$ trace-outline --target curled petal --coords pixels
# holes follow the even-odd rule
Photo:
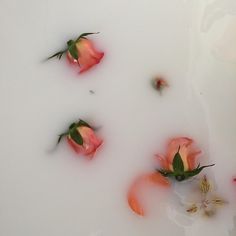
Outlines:
[[[142,205],[139,200],[138,196],[138,192],[142,189],[140,189],[143,184],[153,184],[157,186],[160,186],[168,188],[170,187],[170,183],[167,178],[166,178],[159,173],[157,172],[153,172],[155,173],[150,173],[140,176],[134,181],[129,190],[128,193],[127,197],[128,203],[131,209],[137,214],[141,216],[143,216],[145,215],[145,211]]]
[[[128,199],[128,203],[131,209],[137,214],[141,216],[144,216],[145,215],[143,207],[141,206],[139,200],[137,198],[135,191],[129,191],[127,198]]]

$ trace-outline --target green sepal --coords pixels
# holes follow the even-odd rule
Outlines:
[[[68,47],[68,50],[72,57],[76,60],[78,60],[78,55],[79,57],[78,52],[75,42],[73,40],[69,40],[67,43]]]
[[[157,169],[155,170],[164,176],[167,177],[174,178],[178,181],[182,181],[197,175],[205,168],[214,166],[216,164],[210,164],[212,165],[208,165],[202,166],[198,165],[194,170],[188,171],[179,172],[163,170],[164,169]]]
[[[86,39],[86,36],[94,34],[98,34],[100,32],[97,32],[93,33],[82,33],[76,40],[77,43],[81,38]]]
[[[90,128],[92,128],[88,123],[83,120],[80,119],[77,125],[77,127],[84,126]]]
[[[81,135],[77,130],[75,126],[74,128],[72,128],[69,132],[69,134],[73,141],[75,141],[77,144],[82,145],[83,145],[83,139]]]
[[[83,120],[79,119],[80,120],[76,123],[72,123],[69,127],[69,133],[71,137],[77,144],[82,145],[83,145],[83,139],[81,135],[77,129],[79,127],[85,127],[92,128],[88,123]]]
[[[77,127],[75,128],[83,126],[87,127],[92,128],[88,123],[81,119],[79,119],[79,121],[75,123],[74,121],[69,127],[69,130],[73,129],[75,127]]]
[[[81,126],[92,128],[88,123],[83,120],[79,119],[79,121],[78,122],[74,122],[69,126],[68,131],[59,135],[58,142],[56,143],[60,143],[61,139],[65,136],[69,135],[73,141],[75,141],[77,144],[82,145],[83,145],[83,139],[81,135],[77,129],[79,127],[83,127]]]
[[[75,44],[75,41],[74,40],[71,40],[67,41],[68,48],[69,47],[73,44]]]
[[[66,48],[66,50],[60,51],[47,58],[47,60],[51,59],[55,57],[59,59],[60,60],[62,56],[67,50]]]
[[[69,130],[75,127],[76,125],[76,123],[72,123],[69,127]]]
[[[68,51],[75,60],[78,60],[79,57],[77,47],[76,49],[76,44],[81,38],[86,39],[86,36],[94,34],[98,34],[100,32],[95,32],[93,33],[82,33],[75,41],[73,40],[69,40],[67,43],[67,49],[66,49],[62,51],[60,51],[47,58],[47,60],[51,59],[55,57],[59,59],[60,60],[63,54],[67,52]]]
[[[68,135],[68,132],[67,132],[60,134],[58,139],[57,144],[59,144],[62,138]]]
[[[184,172],[184,165],[181,157],[179,152],[180,148],[179,146],[177,153],[175,155],[172,163],[174,172],[177,173],[181,174],[182,173]]]
[[[210,164],[212,165],[207,165],[199,167],[201,166],[199,164],[198,167],[191,171],[186,171],[185,174],[186,178],[192,177],[199,174],[204,168],[206,168],[214,166],[216,164]]]

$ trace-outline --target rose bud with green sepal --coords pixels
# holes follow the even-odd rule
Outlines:
[[[185,137],[179,137],[181,138],[176,138],[171,140],[168,146],[167,156],[166,158],[159,155],[156,155],[157,158],[160,164],[161,168],[156,170],[164,176],[168,177],[172,177],[176,179],[178,181],[182,181],[199,174],[203,169],[209,167],[214,166],[215,165],[200,166],[200,164],[199,163],[196,167],[196,162],[195,160],[197,156],[197,155],[201,153],[201,151],[197,151],[192,148],[192,146],[193,140]]]
[[[77,153],[83,155],[90,158],[91,159],[94,155],[103,142],[100,138],[96,136],[94,128],[93,128],[86,122],[82,120],[80,120],[76,123],[72,123],[69,127],[68,131],[59,135],[58,144],[64,136],[65,138],[66,136],[68,144],[73,148],[73,150]]]
[[[58,52],[48,58],[49,59],[56,57],[60,60],[62,56],[65,52],[66,53],[68,61],[73,64],[77,64],[80,68],[80,72],[78,73],[82,73],[88,70],[92,67],[100,62],[104,55],[104,53],[102,52],[97,51],[94,46],[92,41],[85,36],[87,36],[93,34],[97,34],[95,33],[83,33],[75,40],[70,40],[67,42],[67,46],[65,50],[61,51]]]

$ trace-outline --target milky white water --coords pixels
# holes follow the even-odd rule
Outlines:
[[[0,45],[0,100],[1,112],[0,135],[1,139],[0,172],[0,236],[130,236],[165,235],[186,236],[209,235],[219,236],[236,235],[236,189],[232,186],[231,179],[236,173],[235,147],[236,143],[236,110],[235,106],[236,88],[236,8],[235,0],[166,0],[128,1],[90,0],[86,1],[74,0],[60,1],[0,0],[0,26],[1,30]],[[182,213],[179,203],[189,183],[185,183],[174,186],[173,195],[167,199],[161,190],[150,195],[148,206],[149,215],[143,219],[132,213],[126,204],[126,192],[130,183],[138,174],[153,169],[153,154],[159,152],[164,153],[167,138],[181,135],[192,137],[203,152],[201,163],[216,163],[215,168],[208,170],[218,187],[218,191],[231,203],[226,207],[221,209],[216,217],[209,220],[199,217],[191,218]],[[105,56],[101,63],[85,74],[79,76],[76,70],[71,69],[64,60],[43,62],[44,58],[64,47],[64,42],[83,32],[97,32],[102,32],[92,37],[97,47],[105,52]],[[69,124],[80,117],[91,123],[100,127],[99,134],[104,140],[104,144],[92,162],[77,157],[64,142],[54,151],[52,151],[59,133],[63,132]],[[150,79],[156,75],[163,75],[171,86],[160,96],[150,85]],[[159,193],[162,197],[154,201]]]

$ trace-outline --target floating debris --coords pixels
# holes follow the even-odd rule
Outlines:
[[[203,213],[204,216],[211,217],[215,215],[217,211],[217,207],[223,206],[228,203],[227,202],[224,198],[220,197],[215,191],[212,184],[209,181],[206,176],[205,174],[201,179],[199,183],[199,187],[198,190],[200,194],[199,200],[194,202],[187,207],[186,212],[193,214],[199,212],[199,213]]]
[[[152,85],[154,88],[155,89],[159,92],[162,93],[163,89],[167,88],[168,86],[169,88],[169,85],[165,79],[159,76],[157,77],[155,77],[152,81]]]

